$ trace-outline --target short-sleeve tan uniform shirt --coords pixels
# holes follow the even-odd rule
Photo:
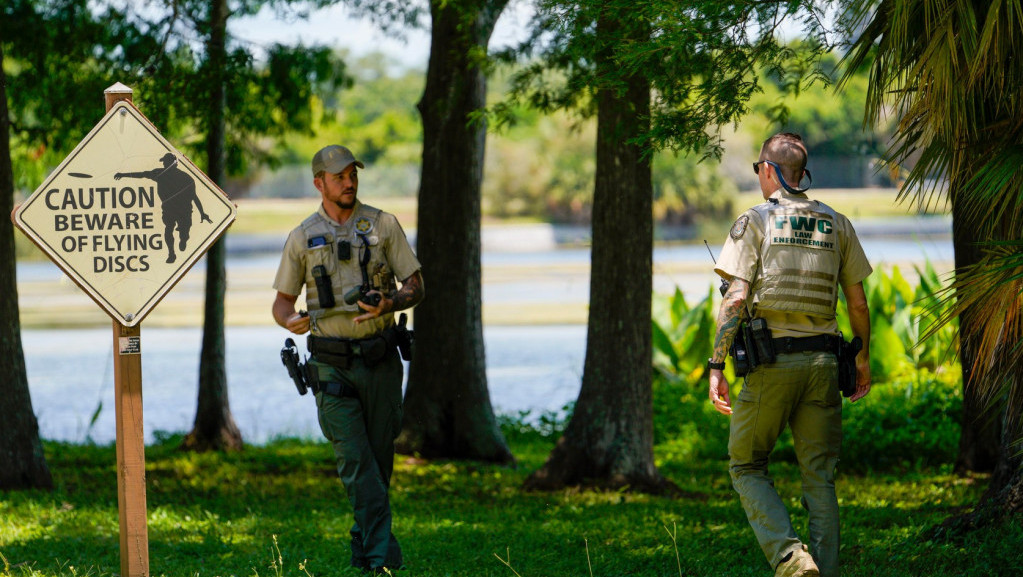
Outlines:
[[[375,214],[375,222],[367,237],[376,260],[381,257],[392,278],[384,280],[389,283],[408,278],[422,268],[394,214],[374,210],[358,201],[352,215],[345,224],[338,223],[329,217],[321,204],[315,216],[324,221],[314,223],[318,230],[331,230],[331,245],[316,250],[330,250],[331,265],[341,267],[355,267],[348,270],[347,278],[358,278],[362,274],[358,271],[360,254],[353,226],[366,221],[360,216]],[[335,287],[334,294],[338,307],[324,311],[309,311],[313,320],[311,332],[316,336],[358,339],[376,335],[394,323],[393,314],[388,314],[356,324],[353,319],[365,312],[337,310],[343,303],[343,292],[352,287]],[[279,292],[293,296],[300,295],[304,286],[315,286],[306,227],[302,225],[293,230],[287,239],[273,286]],[[337,239],[352,239],[351,257],[346,261],[340,261],[333,257]]]
[[[755,210],[751,209],[739,217],[726,240],[714,272],[727,280],[737,278],[745,280],[752,286],[761,267],[761,253],[766,233],[763,220]],[[820,334],[834,334],[838,332],[837,321],[807,314],[787,313],[763,309],[756,311],[752,293],[746,307],[756,316],[765,319],[774,337],[802,337]],[[838,273],[838,284],[843,287],[854,285],[864,280],[873,270],[867,259],[851,222],[843,215],[837,213],[835,225],[837,230],[841,264]],[[809,199],[803,194],[790,194],[780,189],[769,197],[781,203],[809,206],[815,206],[817,202]]]

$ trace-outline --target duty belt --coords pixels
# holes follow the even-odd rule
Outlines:
[[[396,350],[393,335],[393,328],[388,328],[379,335],[360,339],[353,339],[320,337],[310,335],[307,340],[307,347],[313,358],[319,361],[331,364],[342,369],[348,369],[355,358],[359,358],[366,366],[371,367],[376,365]]]
[[[309,335],[307,339],[307,348],[312,355],[329,356],[340,356],[344,357],[361,356],[362,352],[361,348],[361,340],[355,339],[321,337]]]
[[[772,339],[775,354],[783,354],[799,352],[827,352],[838,353],[842,340],[839,335],[822,334],[810,337],[782,337]]]

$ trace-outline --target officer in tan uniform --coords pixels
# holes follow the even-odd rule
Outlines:
[[[393,313],[420,303],[424,295],[421,267],[395,216],[358,201],[358,169],[365,167],[347,148],[333,144],[317,152],[312,161],[313,182],[323,198],[319,209],[289,234],[273,287],[278,291],[271,311],[277,323],[295,334],[311,333],[306,344],[311,354],[306,377],[315,393],[321,430],[333,446],[339,474],[353,508],[355,521],[351,531],[352,566],[380,574],[403,566],[401,549],[391,530],[392,523],[388,492],[393,467],[394,441],[401,428],[403,367],[395,346],[403,332],[395,326]],[[296,311],[297,297],[305,288],[308,311]]]
[[[759,543],[776,576],[839,576],[839,512],[833,477],[840,453],[842,397],[838,385],[837,346],[840,338],[835,315],[839,286],[846,297],[853,333],[865,343],[855,360],[855,391],[849,398],[855,403],[870,390],[869,348],[870,320],[862,282],[872,271],[849,220],[821,202],[808,199],[799,183],[808,176],[806,148],[798,134],[782,133],[767,139],[754,166],[765,202],[748,210],[735,221],[714,271],[730,283],[720,308],[713,355],[709,360],[709,396],[717,411],[731,416],[729,446],[730,476]],[[786,509],[768,473],[768,457],[785,426],[791,427],[802,480],[802,503],[809,513],[809,548],[797,537]],[[728,383],[721,369],[743,321],[762,328],[764,320],[775,359],[751,369],[734,404],[730,398]]]

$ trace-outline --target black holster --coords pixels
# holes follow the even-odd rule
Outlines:
[[[407,313],[401,313],[397,324],[384,331],[383,336],[386,339],[388,347],[396,347],[402,359],[406,361],[411,361],[413,353],[414,331],[407,329]]]

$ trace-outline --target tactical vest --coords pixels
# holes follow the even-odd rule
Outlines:
[[[754,307],[786,313],[799,313],[832,320],[836,313],[838,279],[841,263],[837,215],[833,209],[813,200],[809,205],[795,204],[782,199],[779,203],[769,202],[752,208],[763,219],[764,231],[759,269],[752,287]]]
[[[306,241],[306,302],[310,315],[316,318],[345,313],[364,313],[357,303],[345,304],[343,297],[346,292],[363,284],[363,278],[359,263],[360,257],[367,248],[364,239],[368,244],[370,255],[367,271],[371,285],[382,293],[387,294],[396,288],[394,276],[387,262],[384,247],[385,239],[378,236],[377,223],[382,210],[361,204],[344,225],[340,225],[316,213],[304,220],[301,225]],[[328,277],[334,294],[335,306],[327,309],[322,308],[313,272],[315,266],[323,266]],[[341,260],[344,251],[339,251],[339,243],[349,242],[350,249],[347,260]]]

